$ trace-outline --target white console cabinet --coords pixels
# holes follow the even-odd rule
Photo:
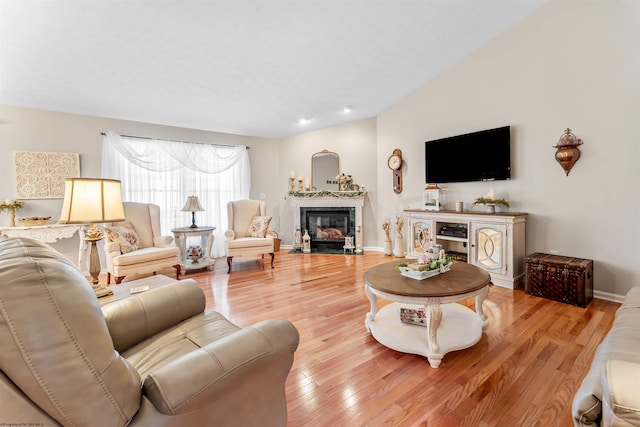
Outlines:
[[[525,226],[527,217],[527,213],[499,213],[405,210],[408,234],[406,242],[408,256],[417,256],[436,244],[441,245],[448,255],[462,261],[477,265],[490,273],[494,285],[514,289],[522,286],[524,282],[525,268],[524,262],[525,254]]]

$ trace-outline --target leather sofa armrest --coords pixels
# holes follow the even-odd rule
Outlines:
[[[232,230],[227,230],[225,233],[225,238],[226,236],[227,240],[234,240],[235,238],[235,232]]]
[[[186,319],[203,312],[206,304],[204,293],[198,284],[192,279],[186,279],[120,300],[104,305],[102,309],[115,349],[121,353],[134,345],[151,336]]]
[[[604,370],[603,381],[603,396],[602,407],[603,425],[628,426],[636,426],[640,425],[640,364],[628,361],[621,360],[609,359],[606,363]]]
[[[171,362],[150,373],[144,381],[143,392],[159,411],[166,414],[183,414],[222,401],[230,396],[242,396],[249,408],[266,394],[275,393],[283,393],[285,380],[293,362],[293,355],[299,343],[299,335],[297,329],[286,319],[269,319],[237,331]]]
[[[172,245],[174,238],[171,236],[156,236],[158,237],[154,237],[154,246],[157,247],[167,247]]]

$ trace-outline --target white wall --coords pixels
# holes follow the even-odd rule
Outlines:
[[[340,156],[340,171],[352,176],[355,184],[363,186],[367,189],[368,195],[363,211],[363,247],[381,246],[377,240],[377,192],[376,143],[376,118],[371,118],[351,122],[282,139],[279,143],[280,170],[278,172],[278,183],[282,196],[279,213],[281,223],[280,232],[283,238],[283,243],[292,244],[295,230],[293,222],[293,210],[290,199],[285,201],[284,197],[289,189],[289,181],[290,171],[295,171],[296,181],[300,175],[304,177],[304,181],[311,176],[311,158],[313,154],[324,149],[335,152]]]
[[[16,189],[13,156],[13,151],[47,151],[80,153],[81,177],[99,177],[101,173],[102,132],[113,131],[122,134],[196,142],[250,146],[249,155],[254,173],[252,173],[252,197],[258,197],[259,192],[266,193],[267,200],[273,196],[270,179],[265,179],[267,167],[263,165],[277,163],[277,154],[276,143],[272,140],[135,122],[9,106],[0,105],[0,198],[16,198]],[[17,217],[35,216],[52,216],[52,220],[59,218],[63,199],[43,199],[41,200],[26,200],[24,209],[18,210]],[[58,241],[52,245],[73,260],[77,259],[79,241],[77,235],[72,238]],[[0,225],[7,226],[10,222],[8,213],[0,211]]]
[[[400,102],[378,116],[379,206],[407,205],[418,209],[424,186],[424,141],[504,125],[512,125],[512,180],[492,183],[466,183],[445,185],[450,210],[456,200],[464,201],[467,207],[492,187],[511,203],[511,211],[529,212],[526,239],[527,253],[556,250],[563,255],[587,258],[595,260],[594,286],[599,291],[622,295],[632,286],[640,285],[640,191],[639,151],[640,73],[640,2],[619,0],[599,1],[553,1],[543,6],[527,18]],[[582,155],[568,177],[554,159],[554,146],[567,126],[585,143],[580,148]],[[396,147],[402,149],[405,159],[404,192],[399,196],[393,193],[386,171],[385,160]]]

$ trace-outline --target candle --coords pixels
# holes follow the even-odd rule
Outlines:
[[[495,189],[491,188],[493,189],[490,189],[489,195],[489,199],[494,200],[496,200],[496,193]]]
[[[309,191],[310,189],[310,181],[308,178],[306,181],[306,190]]]
[[[292,170],[290,175],[291,179],[295,179],[295,174],[293,170]]]
[[[303,177],[301,176],[299,176],[299,181],[302,182],[303,181]]]

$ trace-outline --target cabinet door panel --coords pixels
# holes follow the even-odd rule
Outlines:
[[[499,224],[488,224],[474,223],[472,226],[472,236],[473,240],[471,250],[471,262],[475,265],[479,266],[490,272],[495,272],[501,274],[506,274],[506,226]]]
[[[412,219],[409,225],[410,238],[408,242],[408,254],[415,256],[427,252],[428,248],[433,242],[433,234],[434,230],[432,221]]]

